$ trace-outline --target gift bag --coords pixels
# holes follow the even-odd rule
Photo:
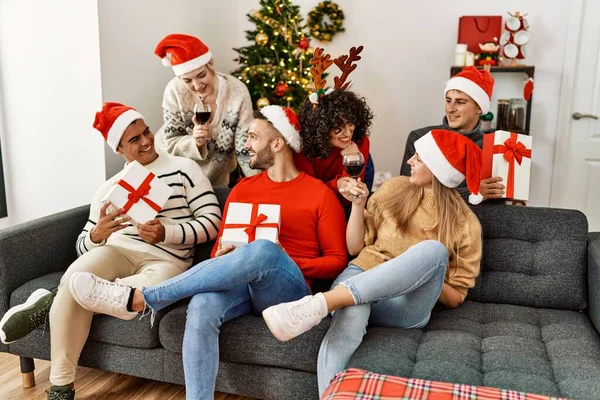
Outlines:
[[[499,39],[501,34],[502,26],[502,16],[463,16],[459,18],[458,39],[458,43],[466,44],[468,51],[477,54],[481,51],[479,44],[491,40],[495,37]]]

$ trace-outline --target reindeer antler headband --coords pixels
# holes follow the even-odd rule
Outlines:
[[[349,55],[344,54],[332,61],[329,54],[324,54],[324,48],[316,48],[313,58],[309,61],[312,66],[310,72],[314,79],[316,92],[312,93],[309,97],[310,101],[315,105],[319,103],[319,98],[329,94],[335,90],[346,90],[351,86],[352,81],[346,82],[348,76],[357,68],[354,62],[362,59],[359,55],[362,51],[364,47],[351,47]],[[334,88],[325,89],[326,84],[326,80],[322,79],[322,75],[326,69],[330,67],[334,63],[342,72],[341,77],[334,77]]]

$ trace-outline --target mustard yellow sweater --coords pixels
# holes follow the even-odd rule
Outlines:
[[[382,217],[377,209],[377,205],[382,201],[392,196],[402,196],[411,184],[408,177],[401,176],[393,178],[385,182],[373,195],[369,200],[365,212],[365,246],[357,257],[351,263],[365,270],[373,268],[380,264],[400,255],[412,246],[425,240],[437,240],[437,229],[430,229],[436,222],[437,214],[432,195],[426,192],[425,196],[413,216],[405,233],[399,230],[395,219]],[[458,241],[449,251],[449,262],[445,282],[458,290],[465,297],[469,288],[473,287],[480,270],[480,263],[482,251],[482,236],[481,225],[472,211],[468,210],[467,214],[460,218],[455,228],[459,232],[456,236]],[[458,256],[455,250],[458,249]]]

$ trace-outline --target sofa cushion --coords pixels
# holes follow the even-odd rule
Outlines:
[[[168,311],[168,310],[156,314],[153,328],[150,325],[150,317],[141,318],[136,318],[130,321],[126,321],[104,315],[96,315],[93,319],[89,339],[96,341],[129,347],[140,348],[153,348],[159,346],[158,333],[158,327],[162,318]],[[12,306],[23,303],[32,292],[39,288],[44,288],[56,292],[59,283],[63,273],[52,273],[30,281],[15,290],[11,295],[10,305]],[[49,326],[40,328],[48,330]]]
[[[260,316],[247,315],[222,324],[219,338],[220,342],[220,361],[286,368],[308,372],[316,373],[316,362],[320,344],[332,320],[328,317],[315,328],[293,340],[283,343],[275,339]],[[159,332],[160,341],[164,348],[172,352],[181,354],[187,308],[185,304],[177,308],[167,314],[160,323]]]
[[[482,266],[481,273],[474,288],[469,291],[468,298],[473,301],[511,304],[537,307],[576,310],[582,310],[587,306],[586,277],[587,219],[580,211],[529,207],[519,207],[504,205],[485,205],[472,208],[482,224],[484,240]]]
[[[580,312],[546,309],[537,309],[515,305],[489,304],[468,301],[454,310],[435,309],[428,325],[422,330],[409,330],[389,328],[370,328],[363,342],[349,363],[348,367],[362,368],[374,372],[399,376],[494,387],[547,395],[583,399],[596,399],[600,389],[600,338],[585,314]]]

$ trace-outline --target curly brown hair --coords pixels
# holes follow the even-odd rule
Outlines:
[[[353,123],[355,128],[352,140],[359,145],[369,133],[373,118],[373,114],[364,97],[360,97],[350,91],[336,90],[331,93],[319,98],[319,104],[314,107],[312,102],[308,98],[303,104],[299,114],[301,129],[300,135],[303,143],[303,152],[307,158],[326,158],[331,154],[332,148],[330,132],[335,129],[341,128],[348,123]]]

